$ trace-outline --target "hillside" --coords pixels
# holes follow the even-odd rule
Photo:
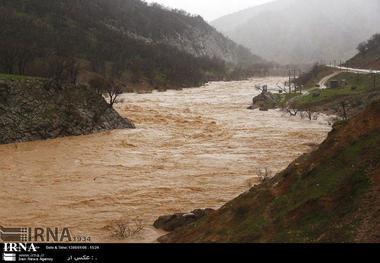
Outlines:
[[[357,44],[380,30],[380,2],[376,0],[279,0],[220,18],[210,23],[233,40],[249,48],[263,58],[285,64],[302,64],[323,61],[327,63],[334,60],[339,61],[348,59],[355,55]]]
[[[373,103],[363,112],[349,121],[336,124],[326,140],[315,152],[301,156],[285,170],[271,179],[243,194],[214,213],[189,226],[181,228],[174,232],[161,238],[160,242],[380,242],[380,100]]]
[[[148,82],[153,86],[171,85],[180,86],[199,85],[209,79],[222,79],[226,77],[244,77],[246,73],[240,69],[264,61],[225,37],[210,26],[200,17],[193,17],[179,11],[167,10],[156,5],[149,5],[139,0],[44,0],[26,1],[0,0],[0,36],[2,40],[0,44],[0,68],[1,72],[42,76],[46,75],[48,57],[54,55],[77,58],[81,63],[82,71],[89,71],[103,74],[110,71],[114,74],[132,83]]]
[[[374,101],[380,99],[380,85],[374,86],[373,76],[370,74],[357,74],[344,72],[340,73],[339,72],[333,77],[329,79],[345,84],[336,88],[319,89],[317,88],[310,89],[308,94],[301,96],[294,97],[288,101],[289,107],[298,109],[309,110],[316,112],[322,112],[335,115],[344,118],[345,113],[349,117],[355,116]]]
[[[380,34],[375,34],[377,35],[372,36],[369,40],[361,43],[358,47],[359,53],[351,59],[345,63],[347,66],[356,68],[371,69],[380,70]]]
[[[370,73],[366,74],[359,74],[321,65],[315,65],[311,71],[303,74],[297,79],[296,83],[303,86],[303,89],[308,91],[302,95],[293,94],[289,96],[285,96],[284,100],[287,107],[336,115],[344,118],[344,115],[351,117],[359,113],[370,104],[375,101],[380,99],[380,87],[379,76]],[[380,69],[380,35],[376,34],[368,40],[361,43],[358,47],[358,54],[343,64],[344,66],[359,69]],[[335,81],[339,85],[333,88],[319,89],[323,86],[329,86],[329,81]]]

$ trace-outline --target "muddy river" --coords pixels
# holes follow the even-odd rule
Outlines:
[[[253,86],[257,84],[267,84],[271,87],[284,80],[279,77],[236,82],[215,82],[199,88],[148,94],[125,94],[116,108],[124,116],[128,116],[137,126],[137,130],[118,130],[92,135],[6,145],[0,146],[0,225],[7,227],[69,227],[73,235],[91,236],[93,242],[154,242],[161,233],[150,226],[158,216],[178,212],[188,212],[198,208],[217,208],[247,190],[258,181],[259,170],[267,168],[273,173],[280,171],[299,155],[310,150],[310,145],[322,142],[331,128],[324,117],[311,121],[289,116],[277,110],[266,112],[246,110],[253,96],[258,93]],[[128,239],[121,240],[114,229],[117,222],[133,222],[145,228]]]

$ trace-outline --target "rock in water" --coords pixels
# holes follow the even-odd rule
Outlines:
[[[195,210],[190,213],[179,213],[171,215],[162,216],[157,219],[154,223],[154,227],[158,229],[161,229],[166,231],[169,232],[176,230],[176,229],[195,222],[200,219],[207,215],[215,211],[212,209],[198,209],[196,210]]]
[[[86,86],[67,86],[59,89],[51,87],[44,81],[38,80],[24,80],[22,81],[3,81],[0,85],[0,144],[55,138],[65,136],[81,135],[114,129],[134,128],[135,126],[127,119],[122,118],[114,109],[110,107],[101,95],[99,95],[93,90]]]
[[[257,96],[253,98],[252,105],[247,109],[249,109],[253,110],[258,109],[262,111],[267,111],[270,109],[274,109],[276,106],[276,101],[275,97],[272,93],[268,92],[263,92]]]

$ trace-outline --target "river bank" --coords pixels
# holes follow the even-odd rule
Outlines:
[[[274,175],[303,153],[310,151],[311,146],[322,142],[331,128],[323,117],[314,122],[290,117],[278,110],[263,112],[246,110],[253,96],[259,94],[254,85],[268,84],[274,88],[278,82],[283,82],[283,78],[267,78],[236,82],[215,82],[203,87],[179,91],[155,92],[148,94],[126,94],[121,97],[123,101],[115,107],[122,116],[127,116],[136,124],[137,130],[118,130],[85,136],[61,138],[53,140],[4,145],[0,146],[0,153],[3,157],[0,161],[1,186],[3,190],[0,194],[0,224],[6,226],[68,226],[75,233],[92,236],[94,242],[153,242],[162,234],[151,227],[155,219],[162,215],[193,210],[197,208],[217,208],[244,192],[258,181],[258,169],[269,168]],[[139,217],[146,227],[139,234],[128,240],[121,240],[112,235],[110,227],[118,221],[127,221]]]
[[[267,180],[232,200],[219,209],[202,217],[195,223],[178,228],[169,234],[159,238],[159,242],[174,243],[329,243],[378,243],[380,235],[379,201],[380,193],[379,181],[380,171],[380,122],[379,118],[380,106],[380,101],[375,101],[358,115],[346,121],[336,123],[325,141],[313,152],[300,156],[285,169],[272,178]]]
[[[33,78],[22,78],[21,76],[19,80],[5,80],[0,79],[0,144],[49,139],[66,136],[71,136],[88,134],[116,129],[121,129],[134,128],[134,125],[127,118],[123,118],[111,107],[106,102],[101,95],[97,94],[90,88],[84,85],[62,84],[55,84],[46,80]]]

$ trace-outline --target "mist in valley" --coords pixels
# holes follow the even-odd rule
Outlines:
[[[247,47],[254,53],[268,60],[284,64],[289,64],[323,62],[327,63],[335,60],[339,61],[348,59],[357,53],[356,46],[380,30],[380,1],[376,0],[278,0],[270,3],[248,9],[222,17],[211,22],[212,25],[236,42]]]

